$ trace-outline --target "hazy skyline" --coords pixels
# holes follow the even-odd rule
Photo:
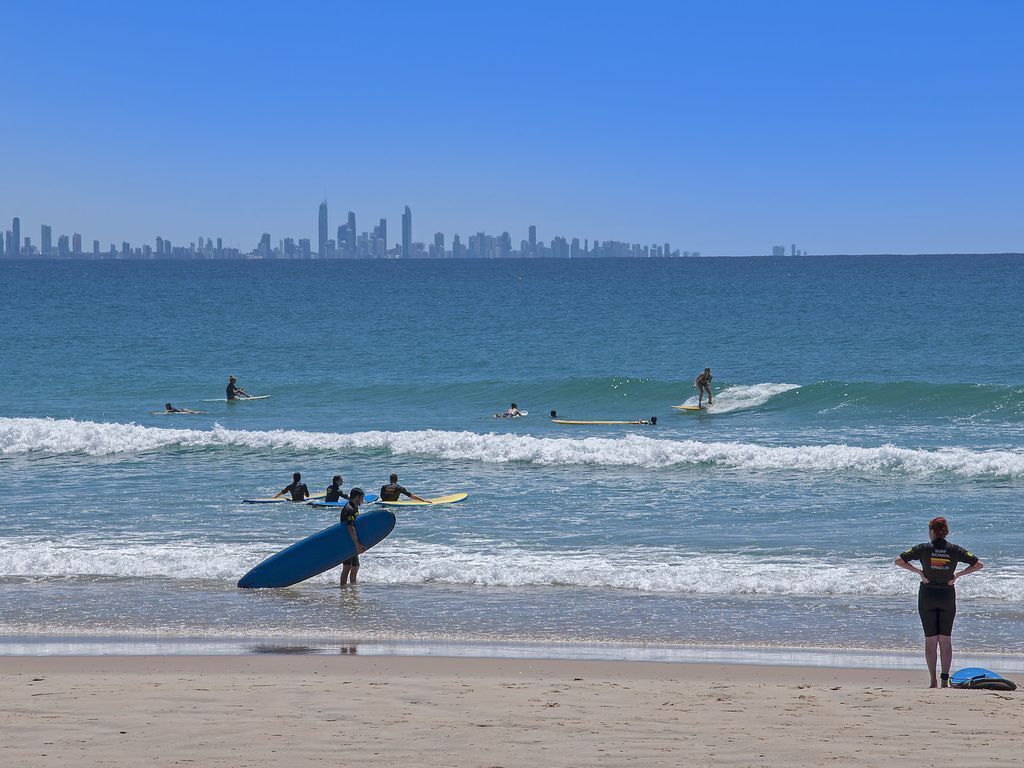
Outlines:
[[[1021,4],[746,2],[724,4],[652,3],[636,7],[525,3],[499,10],[462,2],[436,5],[304,3],[279,9],[182,3],[171,9],[130,4],[6,4],[0,130],[0,222],[18,215],[35,241],[40,223],[102,241],[150,242],[156,234],[184,243],[201,233],[248,250],[260,231],[318,240],[316,206],[325,196],[333,211],[358,210],[365,221],[398,218],[408,203],[416,213],[412,239],[429,243],[434,233],[511,232],[517,242],[533,223],[546,239],[559,235],[605,240],[667,241],[709,255],[763,254],[774,244],[796,242],[814,253],[1024,251],[1021,74],[1018,37],[1024,10]]]

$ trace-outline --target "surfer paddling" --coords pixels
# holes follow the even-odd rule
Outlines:
[[[359,512],[359,507],[364,499],[364,492],[359,487],[353,487],[349,493],[348,502],[342,509],[340,513],[340,524],[346,527],[349,535],[354,543],[356,552],[354,556],[343,561],[340,577],[340,587],[344,588],[347,583],[356,584],[358,571],[360,566],[359,555],[365,551],[365,547],[360,543],[354,524]]]
[[[947,541],[948,525],[944,517],[937,517],[929,522],[929,542],[917,545],[899,555],[894,565],[919,575],[921,579],[918,596],[918,607],[925,637],[925,656],[930,675],[930,688],[938,687],[936,676],[937,650],[941,655],[941,687],[948,687],[952,656],[952,630],[956,612],[956,597],[954,585],[959,578],[982,569],[983,565],[975,555],[962,547]],[[968,567],[957,573],[956,568],[960,562],[968,563]],[[920,568],[910,564],[914,559],[921,562]]]
[[[301,502],[306,500],[310,495],[307,486],[301,482],[301,473],[295,472],[293,475],[293,482],[276,494],[273,498],[278,498],[286,493],[290,493],[292,502]]]
[[[169,403],[165,403],[165,413],[192,414],[199,414],[204,412],[189,409],[185,408],[179,408],[173,407],[171,403],[167,402]]]
[[[713,404],[713,396],[711,382],[713,377],[710,368],[705,368],[703,372],[693,381],[693,388],[698,389],[699,394],[698,401],[698,407],[702,407],[704,394],[708,395],[707,396],[709,406]]]
[[[240,387],[236,385],[236,376],[229,376],[229,380],[226,389],[226,400],[231,401],[238,399],[250,399],[252,396]]]
[[[398,501],[402,495],[417,501],[430,504],[429,500],[418,496],[410,492],[405,488],[398,484],[398,475],[392,472],[389,484],[383,485],[380,490],[380,501]]]

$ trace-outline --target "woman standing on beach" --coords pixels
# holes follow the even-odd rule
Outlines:
[[[925,655],[931,678],[930,688],[937,687],[936,673],[937,649],[941,652],[942,670],[942,687],[947,687],[952,658],[952,629],[956,611],[955,580],[980,569],[984,566],[974,554],[945,540],[949,529],[944,517],[935,517],[929,524],[930,541],[916,546],[900,554],[894,564],[921,576],[918,599],[918,606],[925,637]],[[964,561],[969,567],[956,574],[956,565]],[[920,568],[910,564],[914,559],[921,562]]]

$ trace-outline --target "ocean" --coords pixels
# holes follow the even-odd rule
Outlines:
[[[638,260],[195,262],[0,261],[0,653],[94,649],[438,648],[655,658],[714,650],[865,654],[884,659],[919,653],[915,578],[891,564],[900,551],[927,539],[927,521],[938,514],[950,519],[950,540],[970,548],[986,565],[958,586],[957,652],[1012,657],[1024,653],[1024,538],[1019,527],[1024,485],[1024,360],[1021,337],[1024,260],[1007,255]],[[289,483],[294,470],[317,492],[341,473],[345,486],[377,491],[392,471],[417,495],[469,492],[463,504],[400,512],[394,534],[365,555],[357,589],[338,590],[336,570],[285,590],[238,590],[235,581],[262,558],[337,520],[330,512],[301,505],[242,505],[241,498],[273,494]],[[669,406],[696,399],[690,382],[707,365],[714,369],[715,410],[699,414],[677,413]],[[658,416],[655,426],[564,426],[550,423],[549,411],[569,419],[634,420]],[[271,396],[259,402],[220,403],[229,373],[250,393]],[[150,415],[168,401],[204,415]],[[530,414],[520,420],[493,419],[513,401]]]

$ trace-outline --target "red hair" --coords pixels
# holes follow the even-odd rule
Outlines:
[[[945,518],[940,516],[933,519],[929,522],[929,530],[939,537],[943,538],[948,535],[949,530],[947,522]]]

